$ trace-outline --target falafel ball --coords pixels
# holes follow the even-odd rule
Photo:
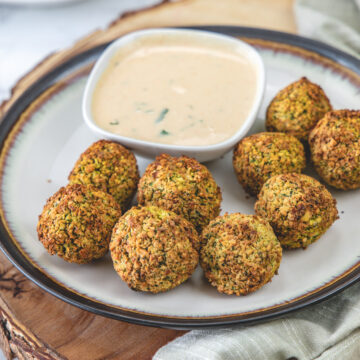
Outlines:
[[[338,217],[338,212],[336,206],[336,201],[325,187],[315,179],[305,175],[293,173],[294,174],[283,174],[272,177],[264,184],[255,205],[255,210],[256,214],[268,220],[283,247],[288,249],[297,248],[305,248],[321,237]]]
[[[254,196],[260,192],[262,186],[271,176],[286,173],[300,173],[305,168],[306,162],[304,148],[301,142],[293,136],[287,134],[276,132],[262,132],[242,139],[234,149],[233,160],[233,167],[239,182],[247,193]]]
[[[257,216],[234,213],[218,217],[210,222],[203,232],[202,237],[203,244],[200,255],[200,263],[210,284],[216,287],[219,292],[227,294],[244,295],[255,291],[270,281],[273,276],[278,270],[282,256],[282,248],[271,227],[267,221]]]
[[[37,228],[39,239],[47,250],[51,255],[55,254],[62,258],[66,261],[76,263],[87,263],[93,260],[100,258],[106,254],[109,248],[109,243],[112,229],[121,214],[121,211],[119,206],[112,196],[92,186],[86,186],[78,184],[73,184],[61,188],[51,197],[47,201],[42,213],[39,217]]]
[[[175,212],[191,222],[195,227],[199,231],[220,213],[220,206],[222,198],[220,189],[208,169],[203,165],[194,159],[186,156],[172,157],[166,153],[156,157],[156,160],[148,166],[138,185],[138,203],[142,205],[154,205]]]
[[[268,107],[266,117],[266,127],[267,131],[285,132],[294,136],[303,141],[307,141],[309,133],[316,124],[326,113],[332,109],[330,102],[326,95],[321,87],[309,81],[306,77],[302,77],[301,79],[289,85],[280,91],[273,99]]]
[[[194,271],[198,263],[198,253],[194,246],[199,246],[200,240],[196,231],[192,224],[175,213],[154,206],[144,207],[137,206],[132,208],[121,217],[114,228],[110,244],[110,249],[114,267],[119,276],[126,282],[131,289],[155,293],[167,291],[179,285],[188,279]]]
[[[92,185],[112,195],[119,204],[123,212],[130,202],[135,192],[139,178],[139,174],[136,159],[132,152],[121,145],[117,143],[105,140],[100,140],[91,145],[85,152],[81,154],[69,176],[69,182],[73,184],[77,183],[85,185]]]
[[[360,110],[338,110],[327,113],[318,123],[309,135],[309,139],[312,161],[319,175],[330,185],[343,190],[355,189],[360,187]]]

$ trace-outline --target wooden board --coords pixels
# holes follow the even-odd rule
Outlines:
[[[15,356],[21,359],[73,359],[77,360],[108,359],[150,359],[159,347],[185,332],[133,325],[101,317],[76,308],[61,301],[43,291],[17,271],[0,252],[0,346],[5,352],[9,360]],[[4,114],[19,96],[35,81],[52,69],[76,54],[100,44],[110,41],[130,31],[142,28],[168,26],[193,25],[238,25],[259,27],[290,32],[296,32],[292,9],[294,0],[182,0],[175,2],[165,1],[160,5],[137,12],[125,14],[106,29],[97,31],[80,40],[70,48],[51,55],[21,79],[13,88],[11,98],[0,105],[0,117]]]

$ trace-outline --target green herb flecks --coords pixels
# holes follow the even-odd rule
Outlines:
[[[168,108],[164,108],[160,113],[156,120],[155,119],[155,123],[159,123],[164,120],[165,117],[169,111],[169,109]]]
[[[163,129],[162,131],[161,129],[160,135],[163,136],[167,136],[171,134],[167,131]]]
[[[144,102],[135,102],[134,105],[136,112],[141,112],[145,114],[152,113],[154,112],[153,108],[152,110],[148,103]]]
[[[145,102],[135,102],[134,104],[136,111],[141,111],[141,112],[145,110],[147,106],[147,103]]]
[[[184,131],[189,129],[195,126],[200,123],[200,124],[204,122],[202,121],[204,120],[200,119],[199,120],[191,122],[191,123],[181,128],[180,131]],[[190,117],[188,117],[189,119],[190,119]],[[191,120],[192,118],[191,116]]]
[[[115,120],[109,122],[110,125],[118,125],[119,123],[119,121],[115,119]]]
[[[193,122],[188,125],[181,128],[180,131],[184,131],[195,126],[196,124],[197,123]]]

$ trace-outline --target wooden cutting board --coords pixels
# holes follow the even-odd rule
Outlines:
[[[173,339],[183,334],[183,331],[171,330],[140,326],[109,319],[86,312],[61,301],[37,287],[14,268],[1,252],[0,255],[0,345],[9,360],[16,356],[20,359],[72,359],[76,360],[111,359],[150,359],[157,349]],[[293,0],[181,0],[176,2],[164,1],[159,5],[136,12],[127,13],[115,21],[105,30],[96,31],[74,44],[71,48],[63,50],[49,56],[20,80],[13,88],[11,98],[0,105],[0,118],[14,102],[30,85],[44,74],[76,54],[100,44],[110,41],[127,32],[142,28],[168,26],[195,25],[238,25],[259,27],[295,33],[296,29],[293,14]]]

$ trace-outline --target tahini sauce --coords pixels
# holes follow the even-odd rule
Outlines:
[[[254,67],[245,56],[227,44],[212,41],[208,43],[200,42],[188,36],[178,36],[175,40],[160,35],[156,37],[140,39],[115,53],[106,69],[100,78],[93,93],[92,112],[95,122],[102,128],[110,132],[124,136],[147,141],[166,144],[199,146],[219,143],[231,137],[241,126],[247,117],[254,101],[257,75]]]

